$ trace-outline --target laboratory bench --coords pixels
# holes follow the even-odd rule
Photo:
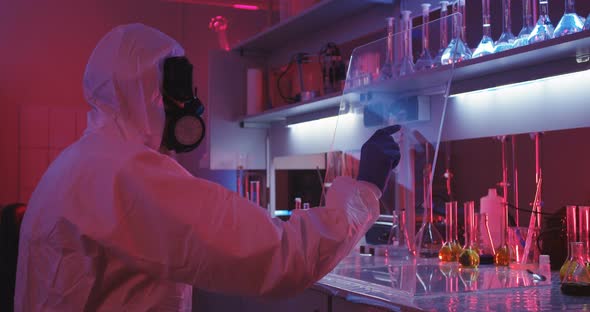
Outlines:
[[[590,311],[590,297],[577,297],[563,295],[560,290],[559,272],[552,272],[550,278],[544,281],[528,272],[525,267],[496,267],[492,265],[480,265],[478,269],[461,269],[457,263],[444,263],[436,259],[389,260],[392,257],[359,254],[357,250],[341,261],[334,270],[304,292],[288,299],[276,300],[264,300],[236,297],[231,297],[196,291],[193,301],[194,311],[308,311],[313,312],[336,311],[340,312],[381,311],[572,311]],[[531,266],[532,271],[536,272],[535,266]]]

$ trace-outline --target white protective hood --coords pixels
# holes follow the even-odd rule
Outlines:
[[[61,154],[50,166],[31,197],[21,230],[15,304],[15,311],[191,311],[191,286],[218,293],[259,296],[285,295],[300,292],[329,272],[353,247],[378,217],[380,192],[375,185],[343,177],[336,178],[327,195],[326,207],[295,211],[288,222],[270,218],[266,210],[219,185],[193,176],[171,158],[157,152],[164,123],[164,117],[159,91],[162,61],[166,56],[183,54],[183,50],[174,40],[147,26],[135,24],[117,27],[100,41],[89,61],[84,80],[85,95],[93,108],[89,115],[89,126],[84,136]]]

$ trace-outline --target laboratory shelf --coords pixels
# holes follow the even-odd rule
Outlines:
[[[346,98],[352,101],[361,93],[368,92],[376,92],[411,95],[422,95],[432,93],[444,93],[445,82],[452,76],[452,80],[450,94],[455,94],[529,81],[548,77],[590,69],[590,30],[531,45],[508,50],[500,53],[469,60],[456,64],[452,72],[450,66],[440,67],[392,80],[374,82],[361,87],[347,89]],[[289,120],[304,119],[308,120],[337,115],[342,97],[342,93],[326,95],[306,102],[296,103],[274,108],[259,114],[244,117],[240,119],[241,127],[268,127],[271,123],[280,121],[289,123]]]
[[[291,17],[237,44],[231,50],[240,52],[249,51],[256,51],[261,53],[270,54],[272,51],[281,47],[290,40],[299,39],[307,33],[316,31],[331,24],[369,8],[379,6],[391,10],[392,0],[323,0],[297,15]]]

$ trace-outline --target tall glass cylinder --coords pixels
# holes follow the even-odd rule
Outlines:
[[[565,11],[560,21],[555,29],[554,36],[555,38],[567,35],[581,31],[584,27],[584,23],[580,17],[576,14],[575,9],[575,0],[565,0]]]
[[[422,6],[422,51],[420,57],[415,65],[415,70],[425,70],[434,67],[434,63],[429,49],[429,26],[430,18],[429,20],[430,9],[431,3],[424,3],[420,6]]]
[[[515,40],[515,37],[512,32],[511,27],[512,27],[511,22],[511,0],[502,0],[503,24],[503,31],[500,37],[495,44],[495,53],[501,52],[512,48]]]
[[[528,39],[529,44],[539,42],[553,38],[554,32],[554,28],[551,21],[549,17],[549,0],[539,0],[539,16],[534,28],[530,35]]]
[[[474,268],[478,267],[480,262],[479,253],[476,247],[476,237],[475,233],[476,229],[474,208],[474,204],[473,200],[468,202],[464,203],[464,215],[465,237],[465,246],[459,257],[458,261],[462,267],[470,268]]]
[[[410,17],[411,11],[405,10],[401,12],[401,21],[400,21],[402,40],[402,54],[398,70],[397,72],[399,76],[404,76],[410,74],[414,72],[414,66],[412,52],[412,40],[411,36],[412,22]]]
[[[453,251],[452,247],[454,236],[453,232],[455,220],[453,218],[453,204],[457,205],[456,202],[445,202],[445,243],[441,248],[439,252],[439,259],[444,262],[452,262],[457,260],[454,254],[453,256]]]
[[[491,54],[494,53],[494,43],[491,37],[491,23],[490,4],[490,0],[482,0],[482,22],[483,36],[481,40],[473,54],[473,58]]]
[[[573,205],[568,205],[566,208],[566,227],[567,249],[567,256],[565,261],[560,269],[560,280],[563,280],[568,269],[570,264],[569,260],[571,256],[571,243],[577,241],[578,234],[577,221],[577,206]]]
[[[391,79],[394,75],[394,37],[395,17],[386,17],[386,27],[387,31],[386,44],[385,60],[383,66],[381,66],[379,76],[381,80]]]
[[[534,28],[534,23],[532,9],[532,3],[536,0],[522,0],[523,18],[522,16],[523,25],[518,35],[516,41],[515,39],[514,47],[524,46],[528,44],[528,38],[532,32]]]
[[[466,27],[466,23],[467,25],[466,18],[466,0],[458,0],[457,3],[458,8],[458,12],[461,14],[462,20],[460,30],[461,34],[461,39],[465,44],[467,47],[467,41],[466,34],[467,36]]]
[[[590,249],[590,206],[578,206],[579,212],[579,241],[583,243],[585,247],[586,253],[585,255],[586,259],[585,261],[588,263],[590,262],[590,253],[589,255]]]
[[[434,61],[436,66],[442,65],[441,58],[445,50],[448,45],[448,22],[447,18],[448,14],[448,9],[449,1],[440,1],[441,8],[440,11],[440,19],[439,23],[440,27],[440,33],[439,50],[436,56]]]

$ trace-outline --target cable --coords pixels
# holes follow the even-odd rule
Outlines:
[[[295,60],[297,54],[294,55],[293,54],[288,64],[286,69],[283,71],[281,73],[277,79],[277,89],[280,96],[286,103],[290,104],[298,102],[297,98],[288,97],[283,94],[281,89],[280,82],[281,80],[284,76],[289,70],[293,64]]]

